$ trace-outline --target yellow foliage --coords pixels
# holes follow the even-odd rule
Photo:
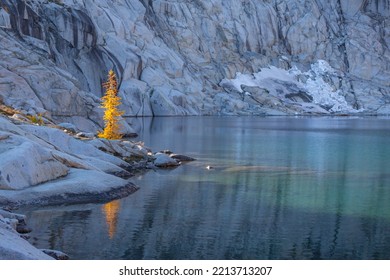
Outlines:
[[[27,116],[28,119],[33,123],[39,125],[43,125],[44,123],[42,116],[42,114],[38,114],[38,115]]]
[[[117,84],[116,76],[113,70],[110,70],[108,74],[108,81],[105,83],[103,83],[103,87],[106,89],[105,94],[102,98],[102,103],[101,107],[105,109],[103,118],[105,125],[104,130],[97,135],[101,138],[105,138],[111,140],[116,140],[122,138],[121,130],[121,126],[119,121],[124,112],[117,109],[121,104],[121,99],[118,95]]]

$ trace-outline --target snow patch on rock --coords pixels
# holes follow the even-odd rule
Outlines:
[[[271,66],[267,68],[262,68],[259,72],[252,74],[237,73],[235,78],[231,79],[223,79],[220,84],[222,87],[227,88],[231,91],[232,89],[244,95],[250,95],[250,93],[244,91],[243,86],[261,88],[269,94],[269,99],[276,97],[285,102],[287,97],[291,94],[303,93],[312,96],[312,103],[321,107],[330,113],[356,113],[360,112],[348,104],[341,90],[334,85],[334,81],[342,78],[325,60],[320,60],[311,65],[311,69],[305,72],[303,72],[296,67],[291,68],[287,70]],[[302,106],[307,106],[306,102],[298,102]]]

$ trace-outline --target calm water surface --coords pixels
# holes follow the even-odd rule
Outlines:
[[[129,197],[103,205],[99,204],[54,207],[37,209],[24,209],[34,230],[30,242],[39,247],[61,250],[67,253],[74,259],[390,259],[390,118],[266,118],[244,117],[176,117],[135,120],[128,120],[140,128],[140,138],[154,150],[166,149],[192,156],[199,160],[168,171],[151,171],[132,180],[142,188]],[[205,169],[207,165],[214,166],[212,170]]]

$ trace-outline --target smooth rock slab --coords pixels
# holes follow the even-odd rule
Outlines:
[[[5,201],[9,205],[47,205],[70,204],[74,204],[96,202],[105,202],[124,197],[129,195],[139,189],[135,185],[127,180],[95,170],[89,170],[71,169],[69,173],[66,177],[22,190],[14,191],[4,190],[0,190],[0,202]]]
[[[0,189],[11,189],[16,190],[25,188],[59,178],[68,174],[69,168],[65,165],[55,159],[48,149],[42,147],[36,143],[22,137],[12,136],[3,144],[9,146],[9,150],[1,152],[0,148]]]

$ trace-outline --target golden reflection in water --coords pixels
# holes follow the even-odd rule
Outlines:
[[[102,206],[102,210],[105,216],[107,227],[108,225],[108,230],[109,238],[111,239],[115,236],[118,218],[118,217],[120,206],[120,202],[119,200],[115,200],[108,203]]]

